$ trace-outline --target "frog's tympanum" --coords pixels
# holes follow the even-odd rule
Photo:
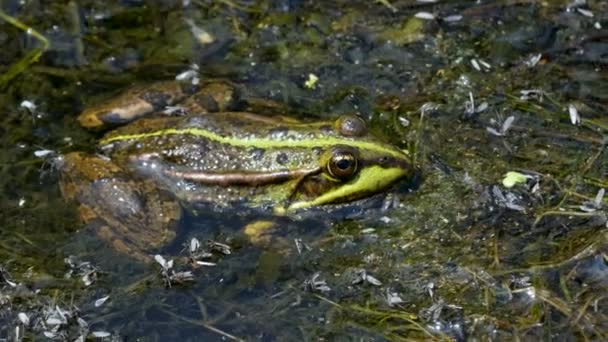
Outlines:
[[[63,157],[60,182],[63,195],[79,204],[80,215],[85,222],[99,221],[98,234],[118,250],[143,260],[150,259],[146,253],[172,240],[182,209],[197,203],[207,203],[217,210],[238,210],[250,208],[285,214],[362,199],[385,190],[399,180],[413,175],[413,167],[406,153],[392,145],[384,143],[369,133],[363,120],[353,115],[344,115],[333,121],[302,122],[283,116],[261,115],[245,111],[236,111],[236,88],[227,83],[211,83],[195,87],[175,82],[162,82],[143,88],[132,89],[118,97],[81,113],[79,123],[88,128],[116,127],[99,140],[98,154],[70,153]]]

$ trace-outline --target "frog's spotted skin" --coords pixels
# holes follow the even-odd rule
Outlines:
[[[295,210],[355,200],[383,191],[400,179],[409,177],[414,171],[406,153],[368,133],[364,121],[354,116],[345,115],[334,121],[302,122],[282,116],[264,116],[246,112],[210,112],[201,106],[205,103],[214,110],[232,107],[228,98],[237,93],[229,87],[210,84],[191,96],[192,90],[170,83],[153,85],[151,93],[138,87],[131,100],[126,94],[121,95],[116,103],[106,103],[99,107],[87,110],[81,116],[81,122],[111,124],[123,120],[127,121],[158,110],[159,104],[145,104],[152,94],[163,103],[188,103],[182,110],[183,116],[156,116],[139,119],[107,133],[98,143],[104,157],[75,153],[66,155],[62,188],[65,196],[80,203],[84,213],[103,222],[102,237],[118,248],[133,255],[152,247],[157,247],[171,239],[178,205],[162,203],[214,203],[216,207],[229,209],[236,204],[254,208],[272,208],[277,212],[288,213]],[[169,94],[159,94],[164,84]],[[120,103],[129,105],[123,109]],[[223,89],[225,93],[214,93]],[[135,115],[129,109],[135,108]]]

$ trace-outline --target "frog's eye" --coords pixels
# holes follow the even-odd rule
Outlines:
[[[346,179],[350,177],[356,173],[358,164],[357,159],[354,154],[349,151],[336,151],[330,158],[327,167],[328,172],[332,177],[340,179]]]
[[[340,134],[344,136],[363,136],[367,133],[367,129],[366,124],[363,119],[357,116],[353,115],[343,115],[336,121],[337,128]]]

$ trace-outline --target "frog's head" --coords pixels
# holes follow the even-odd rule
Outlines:
[[[324,149],[319,158],[318,166],[308,174],[300,178],[284,210],[289,211],[306,208],[353,201],[368,197],[386,190],[400,180],[411,177],[414,173],[415,169],[407,153],[390,144],[384,143],[368,131],[365,122],[357,116],[345,115],[336,120],[333,130],[335,134],[325,136],[312,144],[323,145]]]

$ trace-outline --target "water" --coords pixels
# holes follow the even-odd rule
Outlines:
[[[599,191],[608,187],[606,70],[608,13],[607,2],[461,1],[422,3],[411,1],[350,1],[346,2],[280,1],[155,2],[115,1],[101,7],[95,0],[53,4],[0,2],[2,10],[42,33],[50,42],[50,48],[35,62],[1,85],[0,207],[0,267],[0,338],[55,336],[73,340],[82,335],[109,334],[105,339],[182,340],[298,340],[515,339],[605,339],[608,332],[606,312],[606,200]],[[374,210],[349,219],[279,220],[272,235],[258,245],[245,234],[250,217],[228,221],[217,215],[188,216],[182,223],[178,241],[162,250],[167,259],[173,254],[176,271],[193,271],[193,281],[167,287],[158,265],[143,265],[116,252],[76,220],[75,208],[60,199],[52,160],[35,155],[93,149],[96,134],[79,129],[74,117],[88,105],[117,94],[131,84],[172,78],[198,64],[202,78],[224,78],[244,86],[246,96],[275,100],[290,106],[296,114],[335,119],[340,113],[359,113],[392,142],[415,152],[423,177],[415,191],[398,193],[387,211]],[[43,43],[4,22],[0,28],[1,72]],[[193,268],[185,264],[181,244],[195,237],[229,244],[230,255],[216,250],[208,261],[218,265]],[[524,182],[509,188],[502,183],[509,170],[523,174]],[[215,36],[212,44],[201,43],[201,28]],[[313,73],[319,81],[305,86]],[[108,300],[96,307],[96,300],[108,296]],[[70,266],[64,258],[74,256]]]

